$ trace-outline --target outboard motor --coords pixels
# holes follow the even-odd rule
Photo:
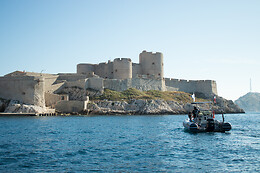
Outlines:
[[[230,123],[226,122],[225,124],[224,119],[225,121],[224,116],[224,114],[222,114],[223,121],[220,125],[221,129],[222,132],[229,131],[230,131],[232,127]]]
[[[210,118],[208,118],[207,121],[206,131],[209,132],[213,132],[215,128],[215,126],[214,119]]]
[[[223,123],[222,126],[223,131],[230,131],[232,127],[230,123],[226,122],[227,123]]]

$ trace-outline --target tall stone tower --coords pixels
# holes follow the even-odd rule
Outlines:
[[[95,69],[93,64],[88,64],[80,63],[82,64],[78,64],[77,67],[77,74],[88,74],[92,72],[94,72]]]
[[[144,75],[150,76],[154,76],[156,78],[162,78],[164,77],[163,62],[163,54],[159,52],[154,53],[150,52],[143,51],[139,56],[139,62],[141,66],[141,73]]]
[[[114,58],[113,67],[113,73],[114,77],[112,78],[117,79],[127,79],[132,78],[132,63],[131,59],[127,58],[116,58],[115,60]]]

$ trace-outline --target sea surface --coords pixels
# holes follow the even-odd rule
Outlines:
[[[124,116],[76,116],[64,117],[60,116],[54,117],[0,117],[0,172],[260,172],[260,113],[252,114],[227,114],[224,120],[231,123],[233,129],[227,133],[200,133],[196,134],[185,132],[181,123],[188,117],[184,115]],[[216,118],[221,120],[221,115],[217,115]]]

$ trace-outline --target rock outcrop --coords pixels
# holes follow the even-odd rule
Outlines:
[[[37,105],[31,105],[20,103],[21,102],[14,100],[12,100],[7,104],[6,105],[7,101],[1,101],[0,106],[1,108],[4,102],[4,109],[1,110],[1,112],[8,113],[36,113],[34,114],[41,113],[54,113],[54,111],[53,109],[49,109],[45,107],[35,106]]]
[[[101,115],[108,114],[138,114],[142,115],[155,114],[186,114],[191,111],[192,111],[194,105],[190,103],[180,103],[175,101],[153,100],[131,100],[130,102],[122,101],[94,101],[90,102],[88,106],[89,114],[97,114]],[[217,113],[244,113],[244,111],[236,105],[232,101],[223,99],[224,98],[218,97],[217,100],[217,104],[214,104],[212,108]],[[211,106],[207,104],[204,106],[200,105],[199,107],[202,109],[209,109],[212,107]]]
[[[231,100],[228,100],[222,97],[218,96],[216,96],[216,103],[214,103],[213,110],[215,110],[215,112],[220,113],[244,113],[246,112]],[[214,99],[214,95],[210,94],[212,95],[207,95],[200,93],[198,93],[196,94],[202,98],[212,100],[213,97]]]
[[[133,99],[129,101],[112,101],[104,100],[94,101],[90,101],[87,106],[87,112],[80,112],[83,114],[101,115],[118,114],[152,115],[155,114],[186,114],[193,110],[194,105],[190,103],[183,102],[183,100],[175,101],[169,101],[157,99],[152,100],[138,99]],[[29,105],[18,102],[13,100],[9,101],[5,100],[0,100],[0,112],[11,113],[53,113],[54,109],[49,109],[45,107],[41,107],[33,105]],[[227,100],[221,97],[217,96],[216,99],[216,103],[212,106],[211,104],[199,105],[199,109],[213,109],[217,113],[244,113],[244,111],[231,100]],[[204,98],[209,100],[209,98],[213,98],[213,96],[205,95],[201,94],[199,98]]]
[[[119,102],[121,101],[93,101],[89,103],[88,108],[90,112],[90,114],[146,114],[144,115],[151,114],[177,114],[184,113],[186,112],[184,107],[178,103],[173,101],[153,100],[132,100],[128,103],[125,101]]]

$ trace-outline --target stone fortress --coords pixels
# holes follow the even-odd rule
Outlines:
[[[163,78],[164,74],[163,73],[163,57],[162,53],[158,53],[158,52],[155,53],[143,51],[144,52],[140,53],[139,60],[139,64],[135,63],[132,63],[131,59],[127,58],[116,58],[113,62],[109,61],[107,62],[109,63],[91,64],[78,64],[77,67],[77,73],[80,74],[84,74],[89,75],[94,73],[98,75],[100,77],[107,79],[129,79],[133,78],[142,77],[142,75],[146,75],[149,78],[155,78],[159,79]]]
[[[102,93],[105,89],[109,89],[117,91],[123,91],[129,88],[135,88],[144,91],[150,90],[173,91],[181,91],[189,93],[202,93],[208,95],[212,94],[217,95],[217,89],[216,82],[212,80],[188,80],[164,78],[164,73],[163,54],[158,52],[155,53],[143,51],[139,56],[139,63],[134,63],[128,58],[117,58],[106,63],[92,64],[82,63],[77,65],[77,73],[65,73],[51,74],[15,71],[0,78],[0,98],[13,100],[17,100],[23,103],[35,105],[55,109],[60,112],[79,112],[87,109],[88,97],[92,92]]]

